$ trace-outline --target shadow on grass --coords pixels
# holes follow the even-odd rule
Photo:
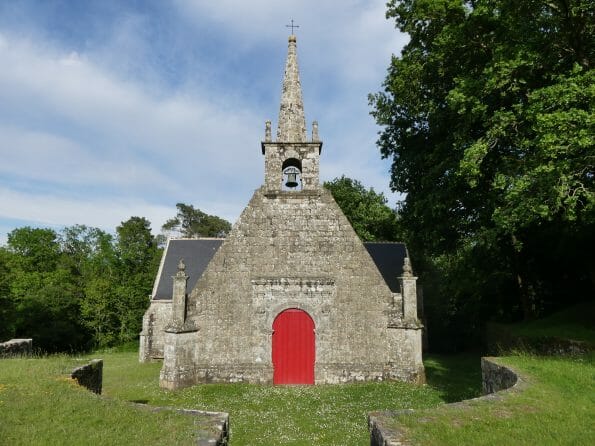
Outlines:
[[[480,361],[481,355],[478,353],[464,353],[455,355],[446,355],[430,354],[426,355],[424,362],[426,374],[427,384],[438,391],[442,399],[447,403],[455,402],[480,396],[481,394],[481,365]]]

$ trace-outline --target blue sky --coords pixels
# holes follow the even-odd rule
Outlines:
[[[167,219],[175,215],[175,204],[181,201],[234,222],[263,180],[263,158],[259,149],[267,118],[276,126],[289,30],[285,26],[293,18],[297,25],[298,53],[307,124],[317,119],[324,144],[321,161],[321,180],[328,180],[344,174],[385,193],[393,207],[398,197],[389,191],[389,161],[381,159],[375,143],[379,129],[370,116],[366,94],[380,90],[392,54],[398,54],[406,40],[385,17],[385,0],[302,1],[162,0],[129,1],[1,0],[0,11],[0,245],[12,229],[26,225],[57,228],[81,223],[110,231],[133,215],[148,217],[156,234]]]

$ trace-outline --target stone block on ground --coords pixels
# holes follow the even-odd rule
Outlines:
[[[102,390],[102,383],[103,361],[102,359],[95,359],[86,364],[74,369],[71,374],[71,378],[75,379],[78,384],[97,394],[101,394]]]
[[[21,356],[29,356],[32,352],[32,338],[26,339],[12,339],[8,341],[0,343],[0,358],[6,357]]]

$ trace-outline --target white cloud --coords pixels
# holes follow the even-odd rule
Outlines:
[[[131,14],[105,26],[111,30],[103,45],[84,46],[20,36],[41,36],[45,33],[0,34],[0,218],[63,225],[81,223],[111,229],[133,214],[150,218],[155,229],[174,214],[176,201],[192,204],[207,212],[235,220],[263,179],[263,160],[259,150],[266,118],[276,119],[288,29],[283,27],[292,17],[298,25],[298,47],[307,120],[317,119],[325,145],[321,162],[322,179],[330,179],[345,174],[388,194],[388,162],[381,161],[374,143],[377,130],[369,116],[366,94],[379,89],[392,53],[397,53],[404,40],[384,18],[384,0],[331,2],[257,0],[249,2],[175,0],[180,20],[193,29],[191,42],[182,33],[173,40],[189,47],[175,47],[176,56],[191,59],[211,49],[190,54],[193,46],[199,47],[207,39],[206,32],[217,32],[217,38],[234,46],[224,54],[211,53],[208,61],[194,60],[182,69],[192,68],[169,85],[168,73],[183,68],[163,66],[151,59],[152,40],[159,37],[148,32],[146,17]],[[253,66],[236,67],[230,60],[250,60],[250,55],[262,47],[276,48],[274,61],[261,54]],[[272,85],[260,84],[261,60],[277,71],[261,75],[275,79]],[[228,73],[225,82],[211,73]],[[275,102],[269,102],[269,91],[275,91]],[[265,91],[245,91],[253,86]]]
[[[56,134],[34,131],[24,128],[14,128],[0,125],[0,148],[2,155],[2,163],[0,163],[0,174],[17,178],[29,179],[39,182],[50,182],[58,185],[73,186],[92,185],[125,187],[146,187],[156,182],[163,188],[174,192],[180,187],[152,166],[123,163],[115,159],[105,159],[101,154],[82,147],[78,142]]]
[[[379,70],[383,77],[391,54],[398,53],[406,40],[406,36],[396,31],[393,22],[385,19],[386,0],[345,0],[339,3],[315,0],[304,0],[297,2],[270,0],[258,0],[238,2],[234,0],[202,1],[198,0],[175,0],[174,4],[181,10],[180,16],[195,23],[198,30],[206,26],[216,26],[230,35],[239,36],[236,40],[238,47],[275,42],[290,32],[286,25],[293,18],[299,27],[296,32],[300,46],[308,49],[308,53],[299,55],[312,63],[308,69],[332,74],[333,79],[343,79],[347,82],[378,81]]]
[[[58,185],[108,187],[123,195],[151,201],[151,192],[162,202],[165,194],[173,205],[178,201],[190,202],[233,219],[241,211],[229,212],[229,202],[235,202],[232,191],[223,187],[229,178],[244,178],[246,185],[258,182],[259,162],[258,149],[260,128],[253,113],[238,103],[232,109],[223,97],[221,103],[213,103],[196,96],[196,92],[166,94],[162,91],[150,92],[142,86],[123,81],[77,53],[66,53],[4,36],[0,42],[0,82],[0,134],[1,174],[35,182],[47,182],[50,187]],[[19,210],[27,214],[35,205],[32,200],[18,201]],[[62,215],[66,225],[74,215],[66,210]],[[33,214],[40,218],[43,214],[36,210]],[[13,213],[24,219],[14,207]],[[250,171],[255,173],[254,179],[249,177]]]
[[[71,224],[83,224],[111,231],[118,225],[132,216],[142,216],[148,218],[153,224],[153,230],[158,229],[169,218],[173,216],[172,208],[134,201],[116,200],[112,198],[91,201],[66,198],[59,198],[51,195],[20,193],[0,186],[0,217],[8,217],[12,219],[35,222],[51,226],[59,226]]]
[[[161,91],[145,91],[152,88],[120,80],[85,58],[72,53],[66,55],[17,40],[10,41],[5,43],[0,49],[0,63],[4,68],[0,73],[0,90],[6,101],[18,108],[27,107],[30,113],[47,114],[64,119],[86,131],[101,131],[101,137],[113,140],[120,140],[129,145],[141,145],[154,152],[163,152],[164,145],[187,152],[195,149],[187,146],[189,141],[219,138],[231,130],[244,135],[251,133],[244,121],[253,119],[240,103],[233,112],[199,97],[192,98]],[[216,151],[213,147],[207,146],[200,150]]]

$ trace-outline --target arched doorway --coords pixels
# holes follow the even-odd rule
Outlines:
[[[314,323],[311,317],[304,311],[297,309],[289,309],[280,313],[273,322],[272,357],[274,371],[273,378],[273,384],[314,384],[315,341],[314,332]]]

